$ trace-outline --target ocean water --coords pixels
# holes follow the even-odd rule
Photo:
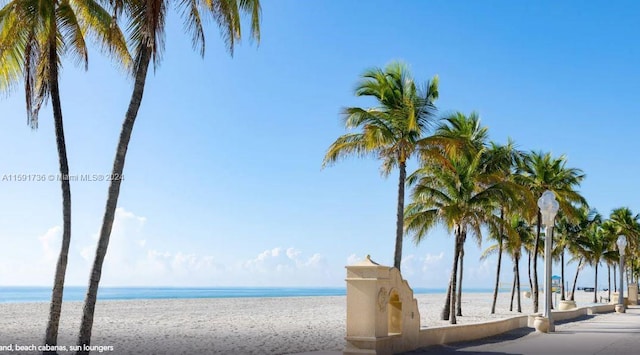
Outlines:
[[[178,287],[101,287],[98,293],[98,300],[124,300],[147,299],[185,299],[218,298],[267,297],[291,297],[314,296],[346,296],[346,287],[320,287],[316,288],[308,287],[297,288],[291,287],[191,287],[184,288]],[[33,302],[50,302],[51,288],[43,287],[0,286],[0,303]],[[66,286],[64,293],[64,301],[83,301],[86,291],[86,287],[78,286]],[[414,294],[434,294],[445,293],[447,289],[414,288]],[[492,289],[480,288],[463,289],[464,293],[488,293],[493,291]]]

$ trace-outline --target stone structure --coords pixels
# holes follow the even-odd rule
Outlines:
[[[347,266],[347,333],[344,354],[393,354],[418,348],[419,324],[420,317],[417,304],[412,291],[407,282],[403,280],[398,269],[380,265],[373,262],[368,255],[365,260],[353,266]]]
[[[347,324],[346,345],[342,354],[395,354],[439,344],[444,344],[481,339],[493,336],[515,329],[529,326],[534,328],[535,318],[541,314],[524,315],[481,323],[421,328],[418,306],[412,290],[396,268],[380,265],[374,262],[368,257],[357,265],[347,266]],[[577,318],[583,315],[614,311],[614,304],[575,308],[562,311],[553,311],[553,319],[560,321]]]
[[[627,288],[628,290],[627,295],[628,293],[628,304],[631,305],[637,305],[638,303],[638,285],[635,283],[630,283]]]

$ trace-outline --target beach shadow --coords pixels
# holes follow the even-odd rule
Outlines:
[[[575,322],[588,320],[592,319],[596,317],[596,315],[583,315],[578,317],[570,319],[558,321],[554,321],[555,325],[559,325],[573,323]]]
[[[456,353],[471,354],[475,354],[496,355],[500,354],[505,355],[517,355],[512,353],[489,351],[482,351],[467,349],[477,346],[516,340],[535,332],[533,328],[524,327],[516,329],[494,336],[477,340],[441,345],[435,345],[401,354],[407,355],[430,354],[452,354]]]

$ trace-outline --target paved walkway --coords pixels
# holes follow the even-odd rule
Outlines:
[[[616,354],[640,354],[640,306],[632,306],[625,314],[609,313],[589,316],[564,322],[556,323],[556,332],[547,334],[535,332],[533,328],[521,328],[497,336],[476,341],[434,346],[406,353],[404,355],[435,354],[487,354],[491,355],[536,354],[560,354],[564,355],[581,354],[597,354],[601,355]],[[336,355],[342,353],[331,351],[304,353],[311,355]]]
[[[538,333],[530,328],[522,328],[494,337],[471,342],[458,343],[449,345],[434,346],[411,352],[405,354],[452,354],[456,353],[469,354],[561,354],[565,355],[574,354],[640,354],[640,307],[634,305],[634,308],[629,308],[625,314],[611,313],[588,316],[579,321],[575,320],[556,324],[556,331],[552,333]]]

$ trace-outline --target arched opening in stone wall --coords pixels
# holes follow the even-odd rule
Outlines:
[[[392,290],[389,298],[388,311],[388,329],[389,335],[398,334],[402,334],[402,303],[400,299],[399,295],[396,290]]]

